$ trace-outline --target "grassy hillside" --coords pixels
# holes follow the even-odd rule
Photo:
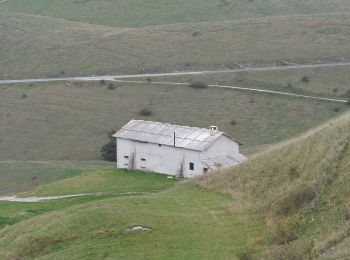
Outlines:
[[[350,115],[348,114],[303,136],[280,145],[258,155],[240,167],[219,173],[202,177],[197,182],[204,187],[230,195],[234,200],[229,208],[234,212],[245,210],[256,212],[254,219],[263,219],[268,231],[263,238],[266,244],[262,254],[269,259],[304,259],[313,258],[320,255],[340,255],[345,254],[345,258],[349,257],[349,251],[340,243],[348,238],[350,225],[349,218],[349,205],[348,200],[350,193],[349,184],[349,175],[350,153],[349,147],[350,137]],[[332,254],[333,248],[337,249],[338,243],[340,248],[337,254]]]
[[[132,119],[140,119],[167,122],[204,127],[214,124],[218,125],[222,130],[244,142],[243,151],[248,152],[251,148],[272,143],[297,134],[347,110],[348,106],[339,104],[302,99],[211,88],[203,89],[194,89],[187,86],[166,86],[147,84],[113,84],[112,90],[108,83],[98,83],[56,83],[48,84],[0,86],[0,103],[1,108],[0,119],[0,130],[1,142],[0,159],[5,160],[13,159],[22,160],[83,160],[100,159],[100,148],[108,141],[107,134],[113,129],[118,129]],[[151,116],[141,116],[140,111],[145,108],[151,110]]]
[[[22,212],[14,203],[3,203],[2,220],[10,224],[0,230],[0,258],[8,259],[24,257],[46,259],[60,259],[65,258],[78,259],[115,258],[138,259],[150,258],[155,259],[173,258],[240,259],[312,259],[319,257],[326,259],[335,259],[341,256],[345,259],[349,257],[348,245],[350,228],[348,199],[350,194],[349,180],[350,148],[350,114],[348,113],[297,138],[288,140],[254,156],[239,167],[203,176],[191,182],[179,182],[172,188],[150,195],[121,196],[82,201],[63,200],[40,213],[35,210],[38,205],[24,206],[25,212],[31,212],[30,206],[34,214],[19,219],[17,224],[11,223],[12,218]],[[52,194],[61,189],[70,192],[78,182],[86,183],[85,178],[95,179],[95,174],[72,178],[72,182],[63,181],[45,186],[45,194]],[[134,190],[128,178],[112,178],[107,170],[105,182],[118,183],[122,189]],[[163,181],[174,181],[161,176],[144,174],[131,176],[139,179],[160,177],[159,184],[166,188],[170,186]],[[128,228],[139,224],[151,230],[142,232],[127,232]],[[47,203],[42,203],[40,208],[46,208]]]
[[[75,177],[69,178],[59,181],[61,171],[64,168],[63,163],[51,163],[51,168],[47,167],[34,167],[42,171],[47,170],[46,175],[51,175],[51,184],[35,186],[30,192],[21,193],[17,196],[45,196],[70,195],[86,193],[100,193],[95,195],[91,194],[75,198],[58,200],[48,202],[28,203],[6,202],[0,200],[0,229],[8,225],[12,225],[23,220],[51,211],[66,208],[75,205],[103,199],[114,196],[127,196],[146,193],[153,193],[168,189],[175,185],[176,180],[170,179],[163,175],[138,172],[132,172],[115,169],[108,169],[89,172],[85,172]],[[21,178],[16,171],[14,182],[9,182],[0,175],[1,184],[7,184],[8,189],[18,189]],[[25,163],[12,163],[13,168],[19,169]],[[66,176],[73,172],[73,167],[69,168],[66,163]],[[86,167],[85,171],[92,170]],[[55,183],[53,179],[57,179]],[[32,163],[38,165],[39,163]]]
[[[41,185],[76,176],[84,172],[113,167],[112,163],[94,161],[88,162],[34,162],[26,161],[28,162],[10,161],[0,161],[0,195],[15,193],[32,189],[38,185]],[[32,181],[33,176],[37,176],[37,180]]]
[[[332,12],[346,12],[350,11],[350,4],[345,0],[334,0],[330,3],[329,1],[323,0],[314,1],[310,0],[299,1],[295,0],[291,1],[283,0],[258,0],[254,1],[232,0],[181,0],[175,1],[165,0],[124,0],[120,1],[100,0],[77,1],[69,0],[52,0],[48,2],[44,0],[11,0],[0,4],[5,8],[12,11],[50,16],[70,20],[82,22],[120,27],[136,27],[177,23],[191,23],[207,21],[216,21],[268,16],[279,15],[302,14],[308,14]]]
[[[257,222],[243,223],[243,215],[238,214],[234,215],[229,214],[224,206],[231,200],[227,197],[206,191],[190,184],[178,184],[175,188],[153,195],[120,197],[101,200],[82,204],[28,218],[17,224],[3,228],[0,232],[0,258],[5,259],[26,257],[30,259],[37,257],[41,259],[94,259],[98,258],[149,259],[167,259],[171,258],[184,259],[212,258],[221,259],[232,258],[247,246],[246,233],[260,234],[261,228]],[[141,225],[151,230],[146,232],[127,232],[128,226]],[[48,204],[43,203],[42,207]]]
[[[277,61],[290,61],[300,63],[335,61],[342,59],[350,59],[349,34],[350,14],[327,14],[311,16],[282,16],[242,20],[154,26],[132,29],[126,29],[75,22],[50,17],[9,12],[0,9],[0,17],[1,33],[6,36],[0,38],[0,68],[0,78],[7,79],[46,77],[76,75],[91,75],[152,72],[183,70],[222,69],[234,67],[238,64],[271,65]]]
[[[158,77],[153,78],[154,81],[174,82],[194,82],[199,81],[209,84],[213,84],[235,86],[251,88],[264,89],[311,95],[315,96],[336,97],[346,99],[350,97],[350,66],[338,66],[340,67],[317,68],[309,68],[273,71],[267,71],[259,72],[255,71],[251,72],[246,71],[240,72],[230,72],[201,75],[190,75]],[[134,80],[147,80],[146,76],[145,78],[138,78]]]
[[[112,168],[114,169],[96,171],[82,174],[73,178],[69,178],[46,185],[38,187],[32,191],[24,193],[21,195],[30,196],[47,196],[68,195],[75,194],[104,192],[114,194],[140,193],[154,193],[171,187],[175,184],[175,179],[168,179],[166,175],[138,172],[133,172]]]

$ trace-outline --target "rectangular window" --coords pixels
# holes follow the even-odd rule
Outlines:
[[[194,170],[194,163],[190,162],[189,164],[189,168],[190,170]]]
[[[208,168],[203,168],[203,172],[206,173],[208,172]]]
[[[146,159],[145,158],[141,158],[141,161],[146,161]]]
[[[124,156],[125,159],[128,159],[130,157],[128,156]]]

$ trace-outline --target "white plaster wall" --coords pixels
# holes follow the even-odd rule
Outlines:
[[[203,166],[201,165],[200,152],[181,148],[175,148],[171,146],[158,146],[158,144],[146,143],[128,140],[117,138],[117,168],[128,168],[129,159],[125,159],[124,156],[129,156],[130,159],[132,154],[135,150],[135,168],[139,170],[162,173],[176,176],[177,174],[183,159],[184,159],[184,177],[189,178],[203,174]],[[194,171],[190,170],[189,166],[190,162],[194,162]],[[141,159],[145,159],[145,162]]]
[[[224,156],[229,155],[233,156],[239,153],[239,144],[231,139],[224,135],[223,135],[219,138],[201,154],[201,158],[210,158],[218,156]]]

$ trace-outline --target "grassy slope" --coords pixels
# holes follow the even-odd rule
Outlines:
[[[231,259],[247,246],[246,233],[259,234],[262,230],[258,222],[243,223],[244,215],[240,214],[230,215],[224,206],[231,200],[227,197],[206,191],[188,183],[182,183],[169,190],[154,195],[119,197],[86,203],[34,217],[9,227],[0,230],[0,258],[5,259],[9,258],[26,256],[30,258],[41,256],[41,259],[91,259],[102,258],[145,259],[149,258],[156,259],[192,259],[204,258]],[[150,232],[132,234],[123,232],[132,225],[141,225],[151,228]],[[42,203],[44,208],[47,203]]]
[[[282,71],[247,72],[218,73],[205,75],[169,76],[153,78],[153,81],[176,82],[193,82],[200,81],[209,84],[214,84],[234,86],[272,90],[311,95],[317,96],[336,97],[345,99],[350,97],[348,92],[350,89],[350,66],[343,66],[339,67],[318,68],[300,69],[294,69]],[[304,76],[308,77],[309,82],[303,82],[302,79]],[[136,80],[142,80],[146,81],[146,77],[135,79]]]
[[[222,69],[232,67],[236,64],[248,64],[271,65],[276,61],[294,61],[300,63],[309,63],[315,61],[335,61],[343,58],[349,59],[350,48],[348,43],[350,39],[348,28],[350,24],[350,14],[333,14],[309,16],[283,16],[231,21],[155,26],[133,29],[125,29],[81,23],[41,16],[0,11],[0,17],[1,33],[6,36],[0,38],[0,65],[2,69],[0,73],[0,78],[24,78],[47,77],[70,75],[88,75],[168,71],[192,69]]]
[[[1,108],[0,119],[0,128],[1,144],[0,157],[3,161],[7,159],[30,160],[80,160],[99,159],[101,146],[108,141],[107,134],[112,128],[118,129],[131,119],[143,119],[206,127],[214,122],[223,130],[244,142],[242,149],[246,151],[258,145],[269,144],[301,132],[320,123],[337,114],[333,109],[340,106],[344,111],[348,108],[338,104],[278,96],[257,94],[244,92],[210,88],[203,90],[192,89],[186,86],[167,86],[124,84],[114,84],[115,90],[108,90],[108,83],[104,84],[97,83],[93,84],[56,83],[35,85],[1,86],[0,104]],[[149,117],[143,117],[139,115],[139,111],[144,108],[150,109],[154,113]],[[231,125],[232,120],[237,121],[236,125]]]
[[[335,121],[319,128],[311,134],[307,134],[284,145],[279,145],[255,157],[240,167],[214,175],[205,176],[198,181],[202,186],[231,195],[235,199],[230,208],[234,213],[238,209],[253,210],[256,214],[255,218],[264,219],[269,231],[264,238],[266,246],[263,254],[269,259],[304,259],[324,253],[327,255],[336,244],[349,235],[350,222],[348,221],[349,209],[348,199],[350,194],[349,180],[350,151],[349,147],[350,137],[350,115],[346,114]]]
[[[67,178],[75,176],[87,171],[91,171],[99,169],[112,167],[111,163],[94,161],[88,162],[36,162],[0,161],[0,195],[20,192],[32,189],[38,184],[41,185]],[[37,181],[32,182],[31,177],[37,176]]]
[[[116,169],[107,169],[90,172],[86,172],[75,177],[69,178],[54,182],[51,178],[51,184],[45,185],[41,185],[29,192],[19,194],[21,195],[32,196],[67,195],[83,193],[102,192],[106,193],[98,196],[86,196],[65,200],[59,200],[41,203],[24,203],[0,202],[0,228],[16,223],[20,221],[46,212],[65,208],[71,206],[112,196],[127,195],[126,192],[158,192],[172,187],[176,182],[175,180],[166,178],[166,176],[157,174],[150,174],[138,172],[128,172]],[[68,169],[68,164],[58,163],[53,163],[45,167],[38,167],[38,163],[34,163],[37,167],[25,167],[28,169],[40,169],[40,171],[48,170],[47,175],[51,176],[57,180],[62,177],[62,170],[65,169],[66,175],[71,176],[77,175],[72,166]],[[16,177],[16,182],[6,182],[9,189],[14,190],[21,184],[21,178]],[[23,169],[20,165],[25,163],[12,163],[12,168]],[[90,169],[85,166],[85,170],[92,170],[92,166]],[[2,184],[5,179],[1,178]],[[84,170],[81,167],[80,172]],[[73,164],[77,168],[77,164]]]
[[[167,179],[166,175],[153,174],[138,172],[132,172],[116,169],[110,169],[108,170],[102,170],[84,174],[76,177],[63,180],[39,187],[29,192],[24,193],[27,196],[36,196],[65,195],[85,193],[108,192],[114,193],[143,192],[158,192],[172,186],[176,182],[172,179]]]
[[[190,23],[208,21],[216,21],[277,15],[302,14],[306,14],[332,12],[343,12],[350,11],[350,4],[345,0],[333,0],[331,4],[326,0],[320,0],[316,1],[308,0],[304,1],[268,0],[247,1],[237,0],[180,0],[176,1],[166,0],[158,0],[154,1],[148,0],[124,0],[120,1],[100,0],[77,1],[69,0],[53,0],[49,2],[42,0],[11,0],[2,4],[3,7],[9,10],[26,13],[38,14],[82,22],[120,27],[139,27],[151,25],[160,25],[174,23]]]

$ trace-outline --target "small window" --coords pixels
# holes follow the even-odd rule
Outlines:
[[[163,145],[159,144],[157,145],[160,147]]]
[[[189,164],[189,168],[190,170],[194,170],[194,163],[190,162]]]
[[[208,168],[203,168],[203,172],[206,173],[208,172]]]
[[[145,158],[141,158],[141,161],[146,161],[146,159]]]
[[[125,159],[128,159],[130,157],[128,156],[124,156]]]

